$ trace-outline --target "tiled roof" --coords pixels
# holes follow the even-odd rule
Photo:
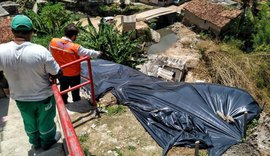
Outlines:
[[[13,38],[13,36],[10,25],[11,19],[8,17],[0,17],[0,43],[4,43],[12,40]]]
[[[5,16],[10,14],[1,6],[0,7],[0,17]]]
[[[241,10],[229,8],[225,6],[218,4],[212,3],[207,0],[193,0],[189,2],[188,3],[184,8],[186,10],[194,14],[200,18],[204,20],[208,21],[218,26],[219,27],[223,27],[233,19],[237,17],[241,14]]]

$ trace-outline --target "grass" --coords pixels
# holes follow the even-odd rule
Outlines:
[[[115,156],[123,156],[123,155],[120,150],[121,149],[116,148],[111,151],[115,151]]]
[[[243,44],[238,40],[233,40],[229,42],[223,42],[219,43],[211,42],[206,40],[200,42],[196,45],[196,49],[201,52],[202,58],[206,64],[209,73],[214,84],[215,83],[233,87],[241,88],[249,92],[260,105],[261,107],[266,103],[264,111],[269,112],[270,108],[269,100],[270,98],[270,80],[269,76],[270,70],[269,65],[270,59],[270,55],[266,53],[260,52],[244,53],[240,48]]]
[[[81,143],[85,143],[89,138],[89,136],[86,132],[85,134],[79,136],[79,140]]]
[[[258,118],[257,120],[256,118],[252,120],[247,126],[247,136],[249,136],[252,132],[253,129],[259,125]]]
[[[200,153],[199,151],[199,156],[208,156],[208,152],[206,151],[201,151]]]
[[[89,134],[85,133],[86,134],[83,134],[78,137],[79,141],[82,146],[82,148],[84,152],[85,156],[91,156],[91,154],[88,149],[90,148],[88,146],[90,145],[87,145],[87,141],[89,140]]]
[[[125,113],[125,107],[120,105],[113,105],[106,108],[107,112],[108,110],[108,115],[110,116],[123,113],[124,111]]]
[[[136,149],[136,147],[134,146],[128,146],[128,150],[131,151],[135,151]]]

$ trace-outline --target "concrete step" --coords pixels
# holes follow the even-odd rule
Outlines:
[[[7,98],[1,98],[0,101],[0,142],[0,156],[31,156],[35,155],[42,156],[62,156],[66,155],[64,150],[63,145],[62,139],[48,150],[45,151],[41,149],[35,150],[31,148],[31,144],[28,142],[28,138],[24,130],[24,127],[21,115],[16,105],[15,101]],[[59,131],[61,131],[59,123],[58,117],[56,117],[57,129]],[[62,133],[62,137],[63,139],[63,135]]]

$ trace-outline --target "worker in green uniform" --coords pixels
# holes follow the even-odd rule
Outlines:
[[[54,78],[61,73],[60,67],[56,62],[49,51],[44,47],[30,42],[32,36],[33,28],[32,21],[27,16],[21,15],[16,15],[11,22],[11,26],[14,37],[14,41],[2,44],[0,44],[0,71],[4,72],[8,82],[10,91],[10,97],[15,100],[22,116],[25,130],[29,138],[29,141],[35,149],[41,147],[45,150],[49,149],[54,144],[61,138],[61,134],[56,131],[56,125],[54,121],[56,110],[55,101],[49,79],[49,75]]]

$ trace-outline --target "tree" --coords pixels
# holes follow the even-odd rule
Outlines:
[[[255,19],[255,30],[252,35],[252,37],[254,44],[254,48],[258,49],[256,50],[269,51],[270,49],[270,45],[269,47],[270,41],[270,17],[269,6],[265,4],[263,4],[261,5],[261,9],[258,14],[258,15]]]
[[[79,17],[70,12],[66,10],[62,3],[58,3],[54,4],[52,3],[48,3],[42,8],[41,8],[40,12],[36,13],[31,10],[26,10],[25,13],[28,16],[32,19],[34,27],[35,30],[38,35],[50,35],[54,36],[54,35],[63,33],[63,29],[69,24],[72,22],[80,20],[79,19]]]

